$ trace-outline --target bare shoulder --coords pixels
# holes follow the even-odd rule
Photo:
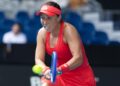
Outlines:
[[[41,34],[42,35],[46,33],[46,30],[44,28],[40,28],[38,32],[38,34]]]
[[[70,35],[76,35],[74,34],[78,35],[78,33],[76,29],[72,24],[65,22],[65,23],[64,35],[68,36],[67,35],[69,36]]]
[[[80,38],[78,33],[75,27],[72,25],[66,22],[65,22],[63,34],[64,35],[63,39],[65,43],[68,43],[68,41],[79,40]]]
[[[46,30],[44,28],[40,28],[38,32],[37,37],[40,38],[45,39],[46,35]]]

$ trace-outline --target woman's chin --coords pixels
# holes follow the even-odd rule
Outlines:
[[[45,29],[47,32],[51,32],[49,29],[45,28]]]

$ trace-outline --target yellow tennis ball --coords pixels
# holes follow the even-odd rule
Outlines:
[[[39,74],[39,76],[42,72],[42,67],[39,65],[35,65],[32,67],[32,71],[36,74]]]

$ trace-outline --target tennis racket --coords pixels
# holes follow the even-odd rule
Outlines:
[[[57,53],[54,51],[53,50],[52,56],[51,69],[51,73],[50,71],[51,77],[51,82],[54,83],[56,79],[57,71]]]

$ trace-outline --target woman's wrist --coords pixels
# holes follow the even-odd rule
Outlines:
[[[57,68],[58,72],[64,73],[70,71],[68,64],[67,65],[66,63],[62,65]]]

